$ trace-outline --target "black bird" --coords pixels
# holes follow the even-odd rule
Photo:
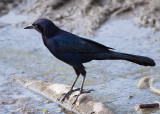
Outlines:
[[[103,45],[94,41],[80,37],[78,36],[63,30],[59,28],[51,21],[47,19],[38,19],[38,20],[34,22],[31,26],[26,27],[25,29],[34,29],[41,33],[44,44],[55,57],[68,64],[72,66],[77,76],[69,92],[65,94],[65,95],[62,100],[63,101],[67,98],[75,91],[80,90],[80,92],[77,96],[73,104],[75,104],[79,96],[83,93],[88,93],[92,90],[87,91],[83,91],[83,87],[86,75],[86,71],[84,65],[83,67],[83,63],[89,62],[93,60],[126,60],[140,65],[147,66],[155,66],[155,61],[150,58],[143,56],[134,55],[130,54],[122,53],[113,51],[114,49]],[[82,83],[81,88],[74,90],[73,89],[74,86],[80,74],[84,77]]]

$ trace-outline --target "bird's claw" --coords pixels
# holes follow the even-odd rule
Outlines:
[[[87,93],[91,93],[90,92],[95,90],[91,89],[89,90],[82,90],[81,94]],[[79,94],[78,95],[74,95],[74,97],[78,96]]]
[[[80,88],[76,88],[78,89],[71,90],[68,92],[62,95],[64,95],[64,96],[62,100],[61,99],[62,104],[65,100],[65,99],[69,99],[69,96],[74,92],[80,90]],[[76,99],[75,100],[72,104],[73,105],[75,105],[80,95],[84,93],[90,93],[90,92],[95,90],[92,89],[90,90],[85,90],[79,91],[81,92],[77,95],[75,95]]]
[[[62,100],[60,101],[63,102],[64,102],[66,98],[69,99],[69,96],[74,92],[80,90],[80,88],[76,88],[78,89],[71,90],[68,92],[63,94],[64,96]]]
[[[62,104],[66,98],[68,99],[72,92],[72,91],[67,92],[69,93],[63,94],[64,96],[62,100],[61,99]]]
[[[72,104],[73,105],[75,105],[80,95],[84,93],[91,93],[89,92],[94,91],[92,88],[91,90],[83,91],[85,90],[79,91],[81,92],[77,95],[75,95],[76,99],[75,100]]]
[[[83,89],[82,94],[85,93],[90,93],[90,92],[95,90],[92,89],[85,91]]]

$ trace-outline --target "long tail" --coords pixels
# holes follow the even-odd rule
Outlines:
[[[97,60],[106,60],[104,59],[113,60],[126,60],[140,65],[147,66],[155,66],[156,65],[153,59],[152,59],[148,57],[135,55],[122,53],[116,52],[110,51],[112,52],[106,53],[99,53],[95,54],[94,59]]]

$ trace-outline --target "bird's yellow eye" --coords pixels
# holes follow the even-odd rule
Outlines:
[[[36,25],[33,26],[36,28],[38,28],[38,26]]]

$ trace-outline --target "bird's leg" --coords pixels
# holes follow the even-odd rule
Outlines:
[[[77,101],[79,96],[82,94],[84,82],[85,80],[85,76],[83,76],[83,81],[81,86],[80,91],[72,105],[74,105]]]
[[[83,88],[84,83],[85,79],[85,76],[83,76],[83,81],[80,89],[80,93],[77,95],[75,100],[72,105],[76,104],[77,101],[80,95],[84,93],[91,93],[89,92],[94,91],[92,90],[84,91]]]
[[[72,86],[71,87],[69,92],[67,92],[61,101],[63,102],[65,99],[66,97],[68,100],[69,97],[72,93],[73,92],[80,90],[80,88],[74,89],[73,91],[73,88],[79,76],[78,74]]]
[[[83,76],[83,81],[80,89],[80,93],[77,95],[76,94],[76,98],[72,105],[76,104],[77,101],[80,95],[84,93],[90,93],[91,91],[95,91],[93,89],[86,91],[83,90],[83,86],[85,81],[85,77],[87,76]]]

